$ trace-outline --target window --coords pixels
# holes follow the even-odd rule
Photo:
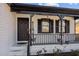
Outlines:
[[[69,20],[65,20],[65,33],[69,33],[70,31],[70,21]]]
[[[69,20],[63,20],[62,23],[62,32],[64,33],[69,33],[70,27],[70,25]],[[56,21],[56,25],[55,23],[56,27],[55,30],[56,28],[56,33],[57,33],[61,32],[61,21],[57,20]]]
[[[49,22],[47,21],[42,21],[42,32],[49,32]]]
[[[39,19],[38,22],[38,33],[53,33],[53,20],[47,19]]]
[[[59,20],[56,20],[55,26],[56,24],[55,28],[56,26],[55,30],[56,28],[56,33],[59,33]]]
[[[62,21],[62,32],[65,33],[65,21]],[[59,21],[59,32],[61,32],[61,21]]]

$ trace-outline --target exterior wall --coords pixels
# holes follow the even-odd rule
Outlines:
[[[9,50],[10,46],[14,44],[16,38],[16,34],[15,23],[16,25],[15,17],[15,13],[10,12],[10,9],[8,5],[6,4],[0,4],[0,55],[8,55],[9,54]]]
[[[26,45],[28,44],[24,45],[18,45],[16,42],[17,38],[17,34],[15,33],[17,33],[16,28],[16,23],[17,25],[16,20],[16,13],[15,12],[11,12],[10,9],[10,7],[6,4],[0,4],[0,56],[3,55],[1,56],[14,55],[23,55],[23,54],[27,55],[27,51],[25,54],[24,52],[28,50],[26,48],[28,47]]]

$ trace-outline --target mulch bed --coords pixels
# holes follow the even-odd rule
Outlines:
[[[71,52],[65,52],[63,53],[52,53],[54,54],[50,53],[48,54],[44,54],[36,55],[37,56],[78,56],[78,55]]]

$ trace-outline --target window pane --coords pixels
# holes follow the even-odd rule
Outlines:
[[[41,33],[42,29],[41,31],[42,27],[41,28],[42,24],[41,22],[42,22],[39,18],[38,20],[38,33]]]
[[[49,22],[45,21],[44,22],[43,20],[42,25],[48,26],[49,24]]]
[[[59,33],[59,20],[56,20],[55,26],[56,24],[55,28],[56,26],[55,30],[56,28],[56,33]]]
[[[63,19],[62,24],[62,32],[65,32],[65,23]],[[59,32],[61,32],[61,22],[59,20]]]
[[[49,28],[44,26],[42,28],[42,32],[49,32]]]
[[[69,33],[70,31],[70,24],[69,20],[65,20],[65,33]]]
[[[42,32],[49,32],[49,22],[47,21],[43,21],[42,24]]]
[[[68,20],[63,20],[62,23],[62,32],[64,33],[69,33],[69,25],[70,27],[69,22]],[[57,33],[61,32],[61,21],[60,20],[56,20],[56,33]]]

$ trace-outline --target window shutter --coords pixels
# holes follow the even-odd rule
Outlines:
[[[52,33],[53,33],[53,20],[49,20],[49,32]]]
[[[56,26],[55,30],[56,28],[56,33],[59,33],[59,20],[56,20],[55,25],[56,25],[55,28]]]
[[[69,20],[65,20],[65,33],[69,33],[70,31],[70,24]]]
[[[42,29],[42,28],[41,25],[42,27],[41,21],[42,20],[38,19],[38,33],[41,33]]]

